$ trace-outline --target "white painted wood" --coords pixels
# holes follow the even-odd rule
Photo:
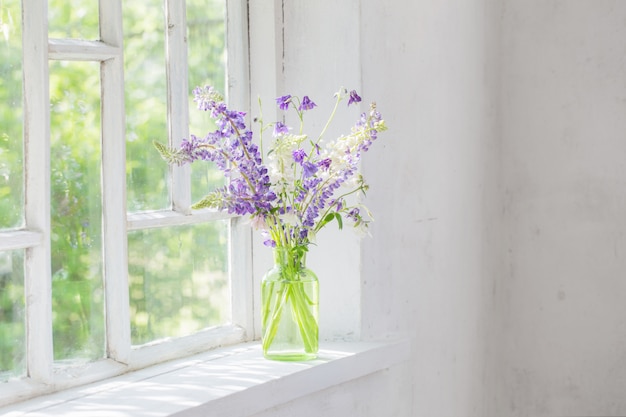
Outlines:
[[[247,219],[239,217],[231,219],[230,226],[230,236],[229,259],[231,282],[231,297],[232,319],[234,323],[245,329],[247,340],[254,339],[253,315],[255,308],[253,297],[254,285],[252,274],[252,231]],[[227,1],[226,15],[227,67],[227,88],[226,95],[230,108],[239,109],[246,109],[250,108],[248,42],[248,2],[243,0]],[[250,116],[247,123],[251,123]]]
[[[284,44],[283,37],[283,0],[262,0],[249,2],[248,25],[250,34],[249,38],[250,96],[251,117],[259,117],[262,113],[262,118],[266,124],[278,120],[278,113],[273,99],[279,96],[284,82],[283,73]],[[264,247],[259,237],[253,238],[252,250],[253,254],[253,297],[255,306],[259,306],[261,301],[260,292],[260,285],[262,276],[270,266],[272,261],[271,251]],[[260,308],[256,307],[254,311],[254,326],[255,338],[259,338],[261,334]],[[261,140],[258,125],[253,123],[252,127],[257,140]],[[262,110],[259,106],[259,98],[264,98]]]
[[[194,334],[188,336],[176,338],[170,338],[152,342],[148,344],[139,346],[134,346],[132,350],[132,357],[130,369],[141,369],[156,364],[191,355],[200,353],[219,346],[232,346],[245,341],[246,337],[246,331],[242,327],[234,325],[226,325],[202,330]]]
[[[225,212],[205,209],[194,210],[189,214],[185,214],[175,211],[161,211],[134,213],[128,214],[128,218],[127,230],[137,230],[154,228],[195,224],[211,221],[217,221],[234,218],[236,215]]]
[[[88,417],[92,416],[115,415],[120,417],[211,416],[246,417],[258,412],[397,366],[401,366],[409,358],[410,346],[406,340],[386,343],[322,343],[319,360],[304,362],[283,362],[269,361],[263,358],[259,344],[253,343],[232,348],[220,349],[125,375],[84,388],[70,390],[50,396],[43,401],[39,399],[0,410],[1,415],[30,417],[73,416]]]
[[[104,359],[92,362],[71,361],[69,362],[57,363],[53,366],[54,380],[53,387],[55,391],[59,391],[104,380],[118,375],[128,370],[127,366],[112,359]]]
[[[130,321],[128,283],[126,213],[126,177],[125,134],[124,67],[121,47],[123,43],[121,0],[100,1],[100,35],[104,42],[117,48],[117,56],[102,63],[101,68],[102,157],[103,227],[103,251],[107,348],[107,356],[121,363],[128,363],[130,352]]]
[[[72,39],[49,39],[48,44],[49,58],[55,60],[97,61],[103,61],[121,56],[120,46],[113,46],[102,41],[92,41]]]
[[[175,174],[175,211],[126,215],[125,143],[122,10],[121,0],[100,1],[100,40],[47,39],[47,7],[40,1],[24,4],[25,107],[26,221],[26,229],[1,233],[0,251],[26,248],[26,274],[28,361],[29,378],[10,382],[3,386],[10,395],[0,394],[0,404],[75,386],[201,351],[214,346],[238,343],[252,338],[251,230],[245,220],[227,213],[201,210],[190,213],[190,171],[178,170]],[[101,104],[103,231],[103,254],[107,342],[107,359],[87,364],[53,363],[50,258],[50,193],[48,59],[101,62]],[[205,330],[190,336],[131,348],[128,289],[127,252],[127,231],[218,221],[231,218],[230,262],[233,281],[233,325]],[[176,145],[188,134],[187,50],[185,8],[181,1],[166,2],[170,123],[170,136]],[[244,0],[229,4],[229,99],[239,108],[249,107],[247,8]]]
[[[23,401],[28,400],[37,396],[53,392],[49,384],[45,384],[40,382],[36,382],[30,378],[24,378],[20,379],[14,379],[7,382],[3,383],[2,388],[0,391],[0,407],[15,403],[19,401]]]
[[[282,0],[261,0],[249,2],[249,31],[254,35],[249,37],[250,57],[250,84],[252,108],[255,114],[259,114],[258,105],[258,97],[274,99],[282,92],[283,84],[284,35],[283,12]],[[275,121],[277,114],[276,107],[273,102],[269,103],[266,100],[263,110],[263,117],[267,123]]]
[[[15,231],[8,231],[0,233],[0,251],[20,249],[41,245],[43,242],[43,237],[42,233],[26,230],[19,230]]]
[[[25,270],[27,373],[35,382],[50,383],[52,376],[52,326],[50,248],[50,170],[49,101],[47,0],[34,0],[22,3],[22,30],[24,57],[23,61],[24,83],[24,120],[25,212],[26,228],[41,233],[41,244],[26,249]]]
[[[175,0],[165,0],[166,36],[166,68],[167,78],[169,145],[177,148],[181,143],[183,138],[189,138],[189,113],[188,64],[187,53],[188,55],[187,35],[186,12],[185,1]],[[186,214],[190,213],[191,197],[191,168],[188,163],[181,166],[170,166],[170,195],[173,210]]]
[[[254,303],[253,295],[254,293],[254,283],[252,273],[252,239],[251,235],[252,231],[246,220],[240,217],[231,220],[230,225],[230,237],[229,254],[231,297],[231,306],[232,322],[245,329],[246,336],[246,340],[251,340],[255,338],[254,329],[254,311],[261,308]]]
[[[248,1],[242,0],[232,0],[226,2],[226,38],[227,60],[226,83],[227,87],[226,92],[227,101],[230,107],[234,109],[246,109],[250,108],[250,94],[249,45],[248,40],[250,36],[248,24]]]
[[[119,375],[127,370],[126,366],[111,360],[101,360],[96,362],[80,363],[81,362],[57,364],[53,367],[53,379],[47,383],[38,382],[33,379],[12,380],[3,384],[0,393],[0,406],[11,404],[17,401],[23,401],[82,385],[86,385],[97,381],[101,381]]]
[[[284,90],[279,94],[309,95],[319,107],[305,114],[305,132],[316,136],[322,131],[335,104],[334,95],[342,86],[359,91],[366,101],[361,111],[365,110],[371,100],[378,99],[361,90],[359,6],[358,0],[345,0],[341,2],[329,0],[302,3],[284,2]],[[307,258],[307,264],[318,276],[320,288],[320,337],[330,339],[346,337],[359,340],[361,323],[361,244],[372,239],[368,237],[362,238],[350,227],[340,229],[333,224],[318,232],[316,245],[311,246]],[[346,101],[341,102],[332,122],[325,134],[325,139],[332,140],[343,134],[348,134],[359,117],[359,109],[355,106],[348,107]],[[393,140],[391,135],[381,134],[381,138],[363,158],[363,163],[379,156],[387,140]],[[336,30],[322,30],[311,36],[321,26],[330,26]],[[378,213],[374,210],[375,224],[380,220]],[[332,15],[326,11],[333,8]],[[295,119],[291,111],[291,122]],[[368,182],[372,179],[365,175]]]

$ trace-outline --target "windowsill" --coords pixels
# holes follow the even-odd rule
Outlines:
[[[192,416],[216,415],[233,417],[248,416],[312,393],[388,368],[409,359],[409,343],[405,341],[376,343],[350,342],[322,343],[318,359],[307,362],[277,362],[263,359],[259,343],[249,343],[215,350],[183,359],[166,363],[96,383],[41,397],[1,409],[0,414],[9,417],[78,416],[82,417],[99,416],[133,417]]]

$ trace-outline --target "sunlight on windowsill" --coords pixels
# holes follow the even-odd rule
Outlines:
[[[30,417],[58,416],[75,417],[142,417],[219,415],[232,417],[251,415],[309,394],[371,374],[407,360],[409,356],[409,343],[405,341],[379,343],[347,342],[322,343],[318,360],[306,362],[277,362],[263,359],[259,343],[250,343],[215,350],[191,357],[159,365],[96,383],[41,397],[1,409],[0,414],[7,417],[25,416]]]

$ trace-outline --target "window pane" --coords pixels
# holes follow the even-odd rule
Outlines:
[[[0,382],[16,376],[22,376],[25,372],[25,345],[24,294],[23,273],[24,269],[23,262],[23,251],[0,252]]]
[[[211,85],[224,94],[226,92],[225,77],[226,62],[225,33],[225,0],[187,0],[188,49],[189,71],[189,85],[192,90],[195,86]],[[211,163],[197,163],[192,165],[192,201],[198,201],[211,190],[223,185],[225,181],[224,174]],[[190,132],[200,136],[216,128],[209,116],[208,112],[198,111],[190,93],[189,107],[190,111]]]
[[[137,345],[163,338],[189,335],[201,329],[230,322],[230,293],[227,266],[228,257],[227,248],[228,222],[222,221],[201,225],[136,231],[129,233],[129,259],[132,344]]]
[[[49,0],[48,12],[49,22],[49,37],[54,38],[70,38],[91,40],[95,40],[99,39],[99,19],[98,0]]]
[[[51,226],[54,358],[58,360],[71,359],[96,359],[104,356],[104,315],[101,240],[102,230],[100,116],[100,97],[99,64],[91,62],[51,62],[50,67],[51,129]]]
[[[21,15],[20,0],[6,0],[0,3],[0,229],[19,227],[23,224],[23,185],[22,162],[23,149],[22,132],[22,72]]]
[[[167,184],[168,167],[151,144],[155,139],[167,144],[168,133],[167,124],[167,95],[165,61],[163,0],[125,0],[123,6],[124,19],[125,87],[126,124],[127,136],[127,203],[129,212],[164,209],[169,208],[169,198]]]

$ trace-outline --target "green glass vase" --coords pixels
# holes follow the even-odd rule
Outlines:
[[[319,336],[318,327],[318,310],[319,288],[318,280],[315,274],[306,267],[306,252],[291,248],[276,247],[274,251],[274,266],[264,275],[261,286],[262,298],[262,346],[264,356],[269,359],[287,361],[298,361],[315,359],[317,357]]]

